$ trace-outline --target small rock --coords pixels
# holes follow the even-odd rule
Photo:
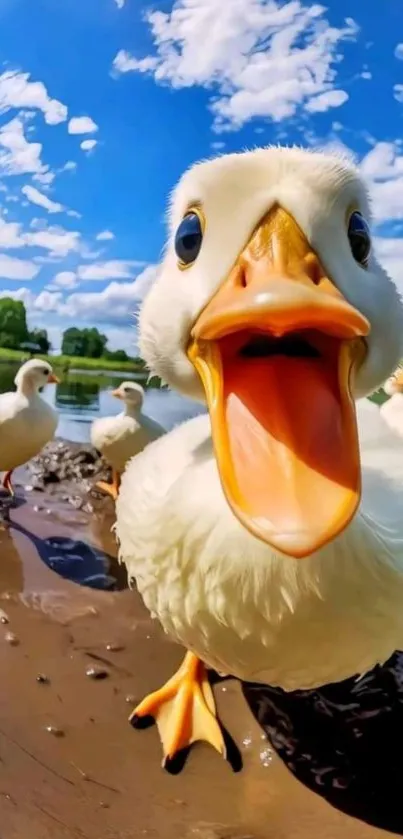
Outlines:
[[[109,652],[119,652],[125,650],[124,646],[118,643],[108,643],[106,646],[106,650]]]
[[[110,805],[106,802],[101,801],[100,803],[100,807],[104,809],[109,809]]]
[[[20,644],[19,639],[15,634],[11,632],[7,632],[5,636],[5,641],[12,646],[16,646]]]
[[[38,674],[36,677],[36,681],[41,684],[49,684],[50,682],[49,678],[46,675],[42,674]]]
[[[102,668],[95,665],[92,665],[86,668],[86,676],[94,680],[102,680],[108,678],[109,674],[108,671]]]
[[[125,700],[126,703],[131,705],[136,706],[137,702],[137,698],[134,695],[130,694],[128,695],[126,695]]]
[[[7,614],[2,610],[0,608],[0,623],[4,625],[7,625],[9,622],[9,618]]]
[[[54,737],[61,738],[65,736],[65,732],[60,728],[51,724],[45,726],[45,731],[50,734],[54,736]]]

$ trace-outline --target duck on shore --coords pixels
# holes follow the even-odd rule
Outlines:
[[[181,180],[171,203],[169,240],[161,270],[140,311],[140,351],[151,371],[181,393],[207,403],[209,414],[192,419],[157,441],[126,466],[116,507],[119,554],[148,609],[171,637],[188,650],[181,668],[167,683],[136,706],[131,719],[139,727],[151,716],[157,722],[167,768],[177,752],[202,738],[226,754],[206,666],[241,679],[281,687],[287,691],[313,688],[365,673],[403,646],[403,461],[395,438],[366,396],[378,388],[396,366],[403,350],[403,305],[395,286],[376,259],[371,243],[369,202],[365,185],[356,167],[343,157],[295,148],[277,147],[230,155],[196,165]]]
[[[16,391],[0,394],[0,471],[5,472],[2,485],[13,496],[12,473],[16,468],[26,463],[40,451],[54,436],[58,423],[58,413],[46,402],[41,397],[40,392],[47,384],[59,382],[49,363],[35,358],[23,363],[15,377]]]
[[[120,478],[128,461],[144,449],[148,444],[162,435],[165,431],[159,424],[142,413],[142,409],[144,398],[144,390],[140,385],[132,381],[124,381],[118,388],[112,391],[112,395],[124,403],[124,410],[116,416],[99,418],[92,423],[91,432],[91,443],[101,453],[112,468],[112,484],[101,481],[96,484],[99,489],[116,499],[119,490]]]

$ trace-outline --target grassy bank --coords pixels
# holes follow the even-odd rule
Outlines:
[[[143,368],[140,362],[133,361],[116,361],[105,358],[97,358],[73,357],[61,355],[50,356],[38,354],[34,356],[49,362],[53,368],[66,368],[86,370],[99,370],[137,373],[143,373]],[[28,353],[23,351],[0,348],[0,362],[21,363],[30,357]]]

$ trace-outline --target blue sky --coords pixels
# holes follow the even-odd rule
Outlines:
[[[26,302],[30,324],[47,327],[56,350],[65,326],[95,324],[109,336],[111,347],[135,348],[133,314],[153,278],[164,241],[164,218],[167,196],[184,169],[199,158],[272,142],[345,146],[353,151],[372,190],[378,255],[403,289],[403,82],[403,9],[400,0],[354,4],[332,0],[327,6],[295,0],[157,0],[152,3],[133,0],[0,0],[0,294],[8,293]]]

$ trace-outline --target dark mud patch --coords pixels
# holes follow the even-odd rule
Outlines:
[[[403,766],[403,652],[397,652],[385,665],[374,668],[370,673],[313,691],[298,691],[287,694],[280,689],[253,684],[243,686],[243,692],[253,713],[288,768],[299,780],[339,809],[380,828],[403,836],[403,811],[401,795],[401,781]]]

